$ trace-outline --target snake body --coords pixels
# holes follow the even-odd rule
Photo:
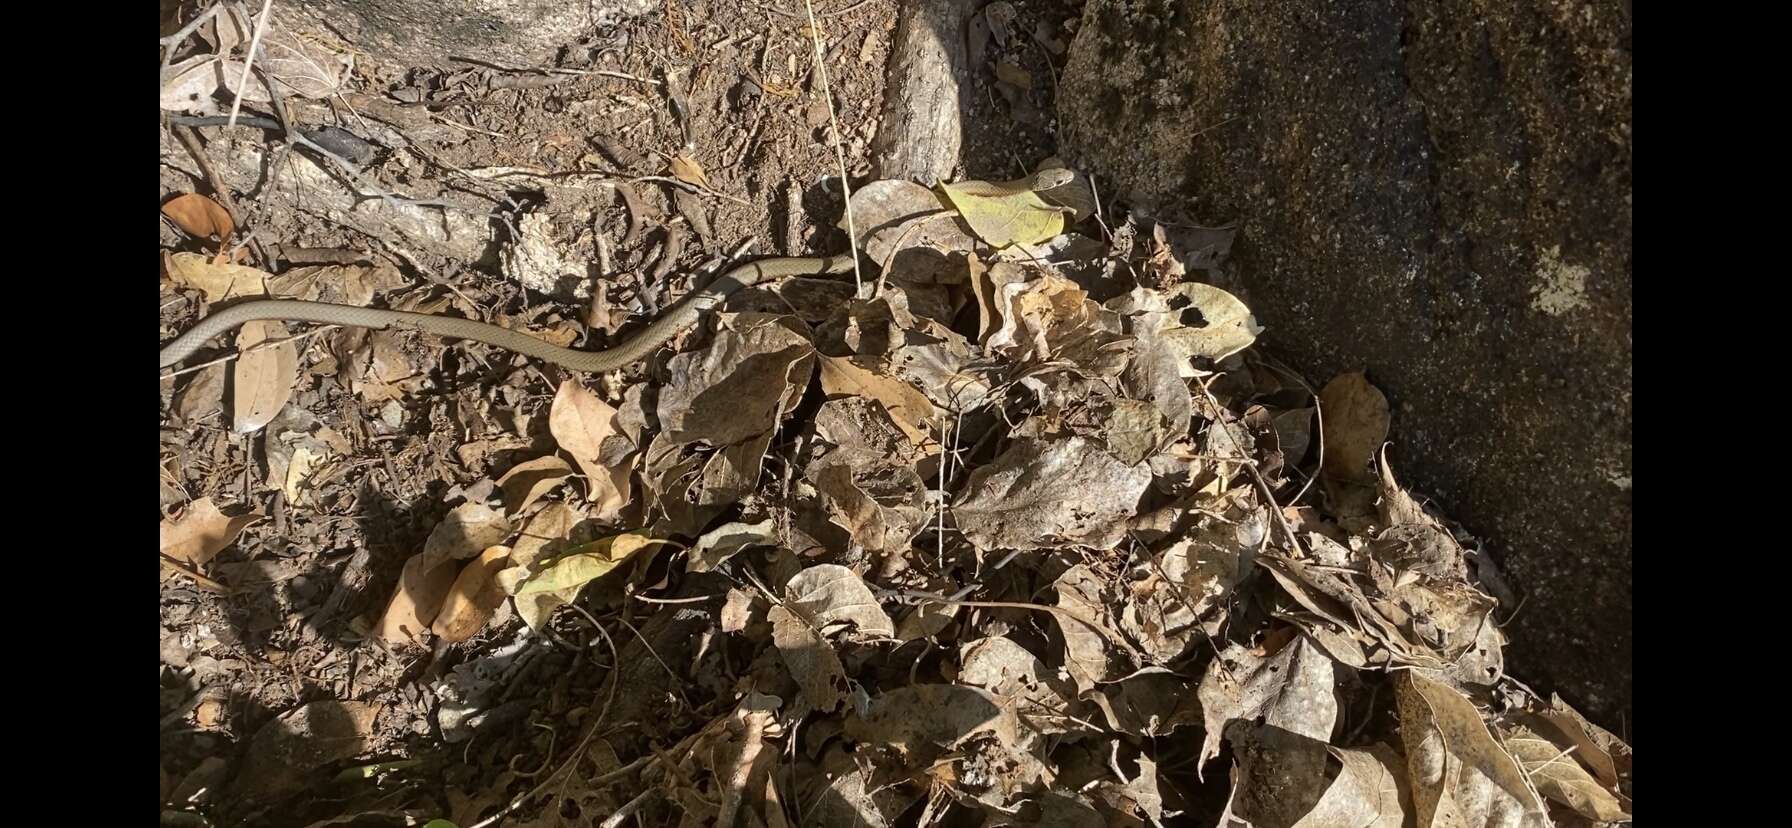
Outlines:
[[[179,363],[213,338],[252,320],[297,321],[376,329],[412,329],[445,337],[478,341],[583,372],[604,372],[623,368],[647,356],[737,290],[789,276],[848,272],[854,265],[849,255],[819,258],[773,258],[736,266],[704,287],[694,291],[638,333],[613,348],[600,351],[583,351],[557,346],[527,334],[483,322],[463,318],[299,300],[258,300],[232,306],[202,318],[194,327],[161,348],[160,367],[167,368]]]

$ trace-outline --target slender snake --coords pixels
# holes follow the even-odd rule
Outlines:
[[[600,351],[583,351],[557,346],[525,333],[463,318],[299,300],[259,300],[231,306],[203,318],[192,328],[161,348],[160,368],[176,365],[216,336],[253,320],[288,320],[377,329],[412,329],[445,337],[478,341],[583,372],[603,372],[620,369],[645,357],[734,292],[789,276],[837,273],[853,269],[853,259],[849,255],[818,258],[775,258],[744,264],[730,270],[701,289],[692,292],[641,331],[615,347]]]

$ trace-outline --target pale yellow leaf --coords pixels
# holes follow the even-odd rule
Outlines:
[[[193,502],[175,519],[162,521],[160,529],[160,550],[162,554],[194,566],[203,566],[219,552],[231,544],[246,526],[264,517],[259,511],[233,517],[226,517],[207,496]]]
[[[575,381],[567,380],[562,383],[550,407],[549,428],[559,446],[573,457],[588,479],[589,499],[597,508],[599,520],[614,518],[628,502],[632,493],[628,467],[610,468],[600,460],[604,441],[616,432],[616,409]]]
[[[646,546],[668,542],[652,538],[641,531],[616,535],[576,547],[550,562],[532,577],[519,584],[514,594],[520,596],[546,592],[576,591],[585,584],[608,573]]]
[[[1628,819],[1631,815],[1613,792],[1602,785],[1573,757],[1573,744],[1558,744],[1522,727],[1516,727],[1504,742],[1506,748],[1519,762],[1543,796],[1567,806],[1580,815],[1597,822],[1610,822]]]
[[[1065,228],[1065,218],[1061,208],[1047,202],[1027,186],[1033,182],[1030,178],[1009,182],[994,183],[979,181],[970,181],[939,185],[942,191],[980,239],[999,250],[1015,244],[1027,245],[1039,243],[1060,235]]]
[[[189,252],[173,253],[165,259],[165,269],[171,280],[178,286],[200,289],[209,303],[242,297],[262,297],[268,295],[265,285],[271,274],[249,266],[213,262],[209,257]]]
[[[243,324],[237,338],[237,347],[240,354],[233,371],[233,430],[239,434],[252,433],[262,428],[275,417],[290,399],[297,376],[297,355],[295,345],[289,340],[258,348],[253,346],[272,340],[284,340],[288,334],[284,324],[275,320],[257,320]]]
[[[504,593],[493,577],[503,568],[510,552],[509,548],[502,546],[492,546],[462,568],[451,587],[441,609],[431,626],[432,632],[450,642],[457,643],[467,640],[483,628],[497,607],[502,604]]]

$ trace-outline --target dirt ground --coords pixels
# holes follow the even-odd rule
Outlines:
[[[555,421],[570,371],[479,344],[456,344],[416,333],[295,326],[291,399],[239,434],[244,390],[227,345],[215,341],[161,382],[160,507],[165,529],[160,591],[162,822],[219,825],[481,825],[545,782],[552,786],[507,815],[505,825],[660,824],[743,797],[725,768],[663,759],[679,750],[740,756],[778,731],[740,701],[772,683],[785,633],[758,608],[746,632],[771,630],[754,644],[718,634],[696,610],[753,596],[753,567],[728,576],[645,554],[623,584],[599,583],[537,631],[511,601],[493,602],[475,629],[409,641],[386,634],[418,551],[482,536],[467,507],[503,503],[515,522],[575,497],[530,467],[567,444]],[[292,121],[366,136],[371,145],[333,143],[358,172],[305,176],[270,127],[164,122],[160,147],[162,198],[228,189],[248,233],[225,245],[310,299],[379,295],[386,306],[493,319],[566,343],[596,348],[634,332],[734,255],[809,255],[845,251],[836,143],[856,188],[877,178],[870,159],[898,2],[818,3],[834,107],[821,96],[808,24],[773,3],[699,4],[626,23],[569,52],[553,73],[474,65],[397,73],[363,66],[336,79],[335,95],[286,95]],[[978,40],[962,177],[1018,179],[1056,151],[1052,94],[1080,8],[1074,2],[1023,0],[1005,30]],[[1189,709],[1154,711],[1140,734],[1059,762],[1060,785],[1081,785],[1114,824],[1210,824],[1228,804],[1230,748],[1206,767],[1200,738],[1160,739],[1177,723],[1199,722],[1193,685],[1215,648],[1172,657]],[[985,755],[963,743],[959,752],[906,772],[890,824],[1011,824],[948,794],[1013,771],[964,759]],[[827,747],[843,725],[825,717],[785,734],[777,750],[809,757],[759,793],[740,822],[775,823],[776,794],[808,789],[796,767],[826,767],[835,787],[850,774]],[[858,694],[934,675],[949,683],[962,665],[924,644],[897,657],[850,651],[845,667]],[[912,536],[915,549],[939,545],[940,568],[895,566],[858,546],[838,561],[894,590],[953,591],[947,529]],[[583,379],[595,398],[626,412],[648,386],[676,385],[690,367],[664,355],[618,374]],[[766,436],[767,470],[736,515],[783,496],[803,466],[806,440],[793,425]],[[1017,603],[1036,599],[1076,561],[1041,566],[1024,577],[966,549],[983,596]],[[159,298],[163,342],[188,329],[225,292],[164,275]],[[159,239],[164,273],[217,265],[219,244],[164,216]],[[1386,676],[1351,685],[1364,703],[1345,711],[1354,735],[1397,740]],[[1038,613],[990,607],[979,618],[1035,649],[1069,646],[1073,633],[1040,633]],[[329,205],[352,191],[406,218],[409,236],[370,232],[370,220]],[[194,539],[200,558],[169,555],[168,526],[190,521],[201,499],[224,512]],[[1087,570],[1124,581],[1127,555],[1112,551],[1081,558]],[[478,255],[456,258],[455,220],[490,232]],[[1147,708],[1137,684],[1107,709],[1111,729]],[[615,508],[609,530],[655,525],[640,501]],[[1237,400],[1299,397],[1298,388],[1261,381]],[[1264,487],[1303,492],[1295,455]],[[753,552],[756,571],[789,574],[790,556]],[[658,762],[660,782],[605,784]],[[669,804],[642,795],[682,785],[697,799]],[[1006,435],[966,452],[985,461],[1010,445]],[[246,102],[243,114],[279,121],[273,102]],[[197,162],[177,131],[191,129],[209,160]],[[820,394],[798,390],[803,412],[814,414]],[[199,37],[173,58],[218,47]],[[831,799],[785,806],[822,814]],[[695,531],[676,537],[682,547],[702,547]],[[595,538],[583,523],[564,540]],[[789,298],[745,301],[770,310]]]

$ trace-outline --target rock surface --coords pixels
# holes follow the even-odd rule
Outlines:
[[[1509,626],[1511,673],[1562,695],[1612,727],[1628,721],[1632,702],[1631,479],[1631,15],[1629,2],[1403,2],[1087,0],[1058,101],[1066,148],[1080,165],[1134,204],[1213,223],[1238,218],[1243,228],[1232,255],[1253,311],[1269,328],[1265,343],[1318,381],[1363,367],[1395,404],[1394,467],[1403,479],[1483,539],[1526,603]]]

